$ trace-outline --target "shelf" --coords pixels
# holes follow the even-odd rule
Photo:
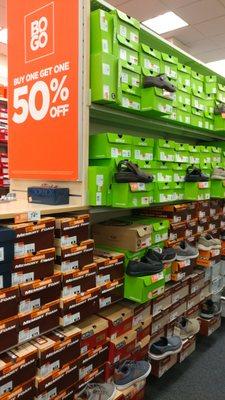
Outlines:
[[[206,130],[178,124],[166,119],[157,119],[128,112],[107,106],[95,104],[92,104],[90,110],[90,117],[92,122],[110,125],[116,128],[129,130],[137,130],[141,133],[147,133],[151,136],[161,134],[162,137],[167,137],[168,132],[171,138],[179,138],[183,141],[188,138],[198,141],[204,141],[221,140],[225,141],[225,133]]]

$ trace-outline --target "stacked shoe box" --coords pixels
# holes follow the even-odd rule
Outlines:
[[[0,152],[0,187],[4,188],[8,188],[9,186],[9,173],[8,158],[8,154],[4,152]],[[1,134],[2,129],[0,126],[0,136]],[[2,137],[7,138],[6,134]]]
[[[8,188],[9,186],[9,178],[8,161],[8,157],[6,152],[8,141],[8,117],[7,102],[3,102],[0,98],[0,188]]]

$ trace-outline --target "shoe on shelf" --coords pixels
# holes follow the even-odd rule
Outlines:
[[[147,175],[146,173],[139,169],[138,165],[133,163],[128,160],[121,160],[118,165],[118,171],[115,175],[115,178],[116,182],[121,183],[133,183],[137,182],[142,183],[148,183],[152,182],[154,178],[153,177],[152,175]]]
[[[156,249],[149,249],[146,254],[143,258],[146,261],[144,262],[148,262],[149,258],[151,260],[160,261],[163,263],[169,263],[175,260],[176,258],[176,253],[174,249],[172,248],[162,248],[164,249],[158,248],[154,248]]]
[[[209,176],[202,173],[201,169],[195,167],[189,166],[187,169],[185,179],[186,182],[205,182],[209,181],[210,177]]]
[[[163,74],[160,74],[160,75],[153,77],[155,76],[148,76],[144,78],[144,82],[143,84],[144,88],[146,88],[155,87],[160,88],[172,93],[176,92],[176,87],[167,80],[167,76]]]
[[[199,252],[195,247],[191,246],[185,241],[181,241],[179,245],[174,248],[174,249],[176,252],[176,260],[179,261],[183,261],[189,259],[194,259],[198,257],[199,256]]]
[[[178,322],[177,327],[179,330],[179,335],[183,341],[184,340],[187,339],[195,335],[199,332],[200,328],[200,324],[198,320],[196,319],[189,319],[185,317],[181,317],[179,321]]]
[[[214,168],[214,169],[211,175],[211,179],[216,180],[225,180],[225,169],[223,168]]]
[[[224,241],[225,241],[225,230],[221,231],[221,240]]]
[[[214,302],[210,299],[207,299],[201,306],[200,317],[204,319],[210,319],[219,314],[220,314],[221,310],[221,304],[218,302]]]
[[[149,349],[149,350],[148,354],[150,359],[156,360],[160,360],[165,358],[170,355],[173,355],[179,353],[182,349],[182,341],[180,337],[178,336],[173,336],[169,337],[161,337],[157,342],[153,343]]]
[[[126,274],[130,276],[138,277],[154,275],[159,273],[163,271],[163,265],[161,261],[149,260],[148,262],[142,261],[130,260],[128,263],[126,270]],[[144,259],[145,258],[141,259],[144,260]]]
[[[201,250],[205,251],[217,249],[221,249],[221,240],[213,238],[210,234],[206,234],[208,235],[202,236],[200,237],[198,241],[198,249]]]
[[[118,390],[123,390],[128,388],[136,383],[141,381],[147,378],[149,375],[151,371],[151,365],[149,362],[145,361],[132,361],[126,360],[120,364],[115,368],[114,377],[114,382]]]
[[[88,383],[84,388],[84,389],[77,394],[76,397],[77,400],[113,400],[115,396],[116,392],[116,388],[114,384],[109,384],[105,383],[101,384],[95,383]]]
[[[222,103],[221,103],[217,105],[214,110],[214,114],[217,115],[221,115],[225,114],[225,105]]]

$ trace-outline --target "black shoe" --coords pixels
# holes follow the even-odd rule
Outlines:
[[[201,169],[194,167],[191,166],[187,168],[185,179],[186,182],[204,182],[209,181],[210,177],[209,176],[202,173]]]
[[[148,276],[157,274],[163,271],[163,266],[162,262],[152,261],[148,263],[147,263],[140,261],[129,261],[128,266],[127,264],[126,274],[130,276],[140,277],[144,276]]]
[[[225,230],[221,231],[221,240],[224,241],[225,241],[225,231],[223,231]]]
[[[204,319],[210,319],[214,317],[216,315],[220,314],[221,310],[221,306],[219,303],[215,302],[214,302],[210,299],[208,299],[202,304],[200,313],[200,317]]]
[[[221,104],[217,105],[214,110],[214,114],[217,115],[221,115],[225,114],[225,106],[222,102]]]
[[[149,249],[146,254],[142,259],[142,261],[147,262],[152,261],[150,260],[160,261],[163,263],[169,263],[175,260],[176,258],[176,253],[174,249],[172,248],[164,248],[162,251],[161,249],[155,250]]]
[[[148,183],[152,182],[154,178],[153,177],[152,175],[147,175],[146,173],[139,169],[139,167],[135,164],[127,160],[123,160],[119,162],[118,167],[118,173],[115,174],[115,178],[116,182],[121,183],[134,183],[132,182]]]
[[[143,84],[144,88],[157,87],[165,90],[172,93],[176,92],[176,87],[168,81],[166,75],[162,74],[155,77],[151,76],[149,76],[144,78],[144,82]]]

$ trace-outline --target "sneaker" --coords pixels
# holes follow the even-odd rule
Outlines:
[[[182,341],[180,337],[178,336],[172,336],[167,338],[165,337],[161,337],[160,340],[152,344],[149,350],[148,354],[150,359],[156,360],[160,360],[165,358],[170,355],[173,355],[179,353],[182,349]]]
[[[167,76],[163,74],[161,74],[159,75],[154,77],[152,76],[148,76],[144,78],[144,88],[157,87],[165,90],[172,93],[176,92],[176,87],[167,80]]]
[[[181,261],[189,259],[194,259],[198,257],[199,255],[199,251],[194,247],[189,245],[187,242],[183,241],[178,245],[178,246],[174,248],[176,252],[176,260]]]
[[[194,167],[191,166],[187,168],[185,179],[186,182],[204,182],[209,181],[210,177],[209,176],[202,173],[201,169]]]
[[[198,320],[196,319],[190,319],[183,317],[182,316],[177,325],[177,327],[179,330],[179,335],[183,340],[186,339],[187,339],[195,335],[199,332],[200,328],[200,324]]]
[[[109,384],[105,383],[101,384],[95,383],[90,383],[85,386],[85,388],[76,395],[76,400],[113,400],[115,396],[116,392],[116,388],[114,384]]]
[[[210,234],[206,234],[208,235],[202,236],[200,237],[198,243],[198,249],[201,250],[205,251],[217,249],[221,249],[221,240],[213,238]]]
[[[143,261],[139,261],[133,260],[129,261],[126,270],[126,274],[130,276],[140,277],[144,276],[148,276],[157,274],[163,271],[163,265],[161,261],[157,261],[148,259],[149,260],[145,262]],[[141,260],[145,260],[144,258]]]
[[[221,310],[221,306],[220,303],[214,302],[210,299],[207,299],[201,306],[200,317],[204,319],[210,319],[219,314],[220,314]]]
[[[147,175],[146,173],[139,169],[139,167],[135,164],[127,160],[121,160],[118,165],[118,171],[115,175],[115,178],[116,182],[121,183],[133,183],[137,182],[142,183],[149,183],[153,181],[153,175]]]
[[[149,362],[143,361],[132,361],[126,360],[121,364],[117,367],[115,368],[114,377],[114,382],[118,390],[123,390],[128,388],[134,384],[147,378],[151,371],[151,365]]]
[[[149,249],[146,254],[144,258],[147,262],[149,259],[153,260],[160,261],[163,263],[169,263],[175,260],[176,258],[176,253],[174,249],[172,248],[168,248],[160,249],[162,248],[158,248],[154,249]]]
[[[215,168],[213,171],[212,176],[211,174],[211,179],[216,180],[225,180],[225,169],[223,168]]]

